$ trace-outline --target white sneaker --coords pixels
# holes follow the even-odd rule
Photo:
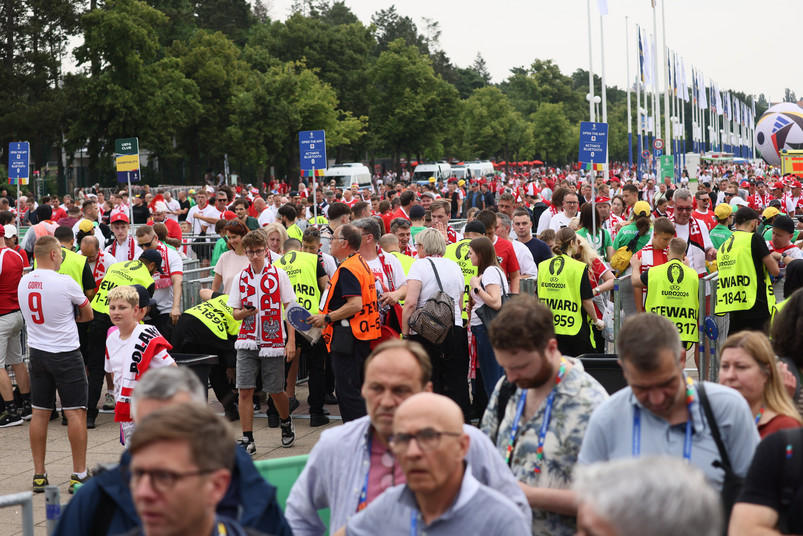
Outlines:
[[[294,424],[292,418],[287,422],[280,422],[280,425],[282,434],[281,441],[282,447],[287,448],[291,447],[294,443],[295,439]]]
[[[256,452],[255,442],[244,436],[237,441],[239,446],[243,447],[250,456],[255,456]]]

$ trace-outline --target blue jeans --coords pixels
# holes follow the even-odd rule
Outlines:
[[[489,339],[487,327],[483,324],[471,327],[472,333],[476,341],[478,362],[482,375],[484,385],[489,401],[499,379],[504,375],[504,371],[496,360],[494,352]]]

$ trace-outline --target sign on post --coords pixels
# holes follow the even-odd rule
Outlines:
[[[313,215],[313,221],[316,226],[318,223],[317,215],[316,180],[316,170],[324,170],[327,166],[326,150],[325,131],[321,130],[313,130],[311,131],[299,131],[299,138],[300,170],[301,168],[303,176],[308,171],[312,179]]]
[[[13,142],[9,144],[9,165],[8,169],[9,175],[9,184],[14,185],[27,185],[29,182],[29,169],[30,165],[29,154],[29,142]]]
[[[658,180],[662,180],[666,177],[674,178],[675,174],[674,163],[674,159],[673,155],[664,155],[660,157],[659,170],[660,175]]]
[[[579,154],[578,162],[591,165],[587,169],[602,169],[603,165],[607,164],[608,134],[608,124],[595,122],[581,122],[580,127]]]
[[[136,182],[140,180],[140,166],[139,159],[138,138],[115,139],[115,150],[117,178],[119,182]]]
[[[327,167],[326,150],[325,131],[321,130],[315,130],[311,131],[299,131],[300,170],[306,170],[324,169]]]

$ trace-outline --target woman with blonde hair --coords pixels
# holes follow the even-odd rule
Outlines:
[[[287,231],[281,223],[278,222],[274,222],[260,229],[267,234],[268,248],[268,253],[271,263],[279,259],[283,254],[284,244],[289,238]]]
[[[755,418],[759,433],[762,438],[781,429],[800,427],[803,422],[782,382],[773,350],[768,338],[763,333],[755,331],[742,331],[728,337],[723,346],[720,357],[719,383],[733,388],[740,392],[747,401]]]

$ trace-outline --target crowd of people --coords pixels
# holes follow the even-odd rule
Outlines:
[[[79,191],[75,197],[0,199],[0,340],[0,394],[4,402],[0,428],[29,422],[35,493],[49,485],[46,461],[48,422],[58,418],[57,395],[73,456],[69,490],[84,486],[64,513],[59,533],[156,534],[158,525],[174,527],[174,534],[239,534],[243,527],[269,534],[322,534],[327,527],[317,512],[328,507],[332,533],[373,534],[382,522],[389,532],[536,534],[641,534],[644,525],[622,505],[643,505],[659,534],[750,534],[757,529],[803,532],[798,491],[803,452],[798,318],[803,311],[803,256],[795,242],[803,207],[800,182],[759,167],[716,166],[699,170],[697,191],[615,166],[609,178],[569,169],[536,168],[459,181],[411,183],[377,180],[371,186],[326,184],[290,190],[286,183],[177,190],[143,188],[129,201],[127,192]],[[282,448],[295,445],[296,381],[301,361],[308,376],[309,427],[330,424],[330,406],[337,405],[344,425],[324,430],[282,510],[249,459],[258,453],[253,431],[255,412],[264,410]],[[700,277],[718,272],[715,313],[723,316],[728,335],[719,355],[719,383],[695,380],[686,370],[687,351],[700,341]],[[612,289],[622,274],[633,282],[635,310],[620,327],[614,346],[628,387],[611,393],[583,368],[583,360],[611,349]],[[92,476],[86,461],[87,436],[102,409],[113,410],[124,451],[119,470]],[[215,354],[208,380],[226,419],[207,409],[206,390],[179,362],[184,354]],[[190,260],[209,270],[211,286],[182,308],[183,269]],[[23,330],[28,349],[27,363],[20,343]]]

